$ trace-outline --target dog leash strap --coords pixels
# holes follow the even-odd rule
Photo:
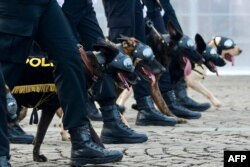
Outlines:
[[[199,71],[195,69],[192,70],[194,71],[201,75],[203,80],[204,79],[205,79],[204,75]]]
[[[94,75],[94,72],[93,67],[92,67],[90,62],[84,50],[83,49],[82,45],[79,44],[78,46],[79,48],[80,56],[85,66],[84,66],[86,70],[88,70],[91,76],[92,80],[96,81],[97,80],[97,76]]]
[[[220,56],[222,52],[222,50],[221,46],[219,46],[216,42],[215,38],[213,38],[213,41],[217,49],[217,52]]]

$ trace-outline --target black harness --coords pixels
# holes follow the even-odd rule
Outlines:
[[[235,46],[236,45],[233,40],[225,37],[221,37],[221,39],[219,43],[217,45],[216,40],[216,38],[213,38],[213,41],[215,45],[217,48],[217,52],[220,56],[222,54],[222,50],[226,50],[233,49]]]

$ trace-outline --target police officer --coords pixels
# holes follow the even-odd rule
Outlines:
[[[186,89],[187,87],[186,83],[184,79],[185,78],[179,78],[178,81],[175,82],[174,87],[175,93],[177,97],[178,102],[184,107],[190,110],[197,111],[204,111],[210,108],[212,106],[208,103],[199,103],[188,97]],[[164,13],[163,17],[165,25],[166,25],[167,22],[171,21],[177,29],[181,32],[182,32],[182,29],[177,18],[175,11],[171,3],[170,4],[170,0],[159,0],[161,6],[164,11]],[[162,91],[165,84],[164,84],[161,82],[162,84],[161,89]],[[156,4],[156,0],[152,0],[155,2]],[[150,0],[145,0],[148,1]]]
[[[72,165],[77,166],[96,163],[105,163],[117,161],[122,159],[123,154],[119,151],[108,150],[97,144],[93,141],[90,135],[90,123],[85,108],[85,104],[87,93],[84,73],[84,69],[81,63],[80,55],[77,44],[78,43],[74,36],[70,27],[67,23],[67,19],[64,17],[63,13],[56,0],[38,0],[34,1],[30,0],[0,0],[0,18],[1,22],[0,27],[0,40],[1,62],[11,70],[7,69],[5,74],[6,78],[6,83],[11,87],[13,87],[22,74],[22,68],[29,53],[33,40],[35,39],[43,49],[48,53],[49,57],[55,64],[54,74],[55,82],[57,89],[59,101],[64,111],[64,116],[63,121],[65,129],[68,129],[71,137],[72,148],[71,151],[71,161]],[[2,155],[8,156],[8,142],[4,139],[5,149],[0,149]],[[1,116],[1,123],[6,121]]]
[[[118,42],[117,39],[121,34],[127,36],[134,37],[145,43],[146,39],[145,34],[145,24],[143,18],[143,6],[139,0],[103,0],[103,3],[108,23],[109,31],[109,39],[115,42]],[[136,123],[138,125],[160,125],[165,126],[173,123],[172,119],[162,114],[158,111],[154,107],[152,99],[150,95],[150,89],[149,84],[143,79],[137,83],[133,88],[134,93],[134,97],[137,103],[137,107],[139,111],[137,116]]]
[[[173,113],[177,115],[181,115],[185,118],[198,118],[202,115],[198,112],[194,112],[182,106],[176,99],[174,89],[174,83],[172,79],[169,71],[169,67],[166,67],[167,71],[162,74],[160,79],[159,82],[159,87],[162,95],[169,108]],[[167,30],[166,30],[164,21],[161,14],[161,8],[157,1],[155,0],[145,0],[143,1],[147,8],[147,18],[153,21],[154,25],[157,30],[158,31],[163,34],[167,33]]]
[[[102,81],[97,83],[93,87],[93,92],[95,100],[97,100],[101,108],[100,109],[102,113],[103,121],[104,122],[103,127],[101,134],[101,139],[103,143],[139,143],[147,141],[148,137],[144,134],[138,133],[133,130],[121,121],[120,111],[119,111],[115,102],[117,97],[116,98],[115,86],[112,78],[107,74]],[[96,43],[99,38],[105,39],[103,33],[98,23],[94,9],[93,4],[91,0],[65,0],[62,8],[64,12],[72,26],[73,29],[86,50],[92,50],[92,45]]]
[[[2,73],[1,66],[0,67],[0,166],[3,167],[9,167],[11,166],[9,162],[9,150],[10,152],[9,144],[7,126],[7,113],[6,96],[5,91],[6,93],[4,78]]]

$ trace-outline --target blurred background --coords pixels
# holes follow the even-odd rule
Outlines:
[[[236,58],[235,66],[232,67],[232,65],[228,63],[227,66],[219,69],[219,74],[224,75],[250,75],[250,56],[247,54],[250,53],[250,0],[170,0],[175,10],[180,23],[183,29],[185,34],[189,36],[194,38],[194,35],[198,32],[203,36],[206,41],[209,41],[212,37],[216,35],[220,35],[232,38],[243,50],[243,52],[240,56]],[[96,10],[97,16],[101,27],[107,36],[108,32],[106,20],[103,10],[102,1],[98,0],[94,5]]]

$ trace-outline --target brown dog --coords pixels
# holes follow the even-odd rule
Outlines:
[[[185,79],[187,83],[188,87],[189,87],[207,97],[215,107],[220,107],[222,104],[209,89],[204,86],[201,82],[201,81],[205,79],[207,72],[207,68],[205,65],[199,66],[196,65],[195,68],[190,75],[188,75]],[[235,57],[239,55],[242,51],[234,42],[232,39],[225,37],[219,36],[215,36],[208,44],[209,46],[214,48],[217,49],[217,53],[221,56],[222,59],[227,60],[224,62],[228,61],[234,65],[234,61]]]

